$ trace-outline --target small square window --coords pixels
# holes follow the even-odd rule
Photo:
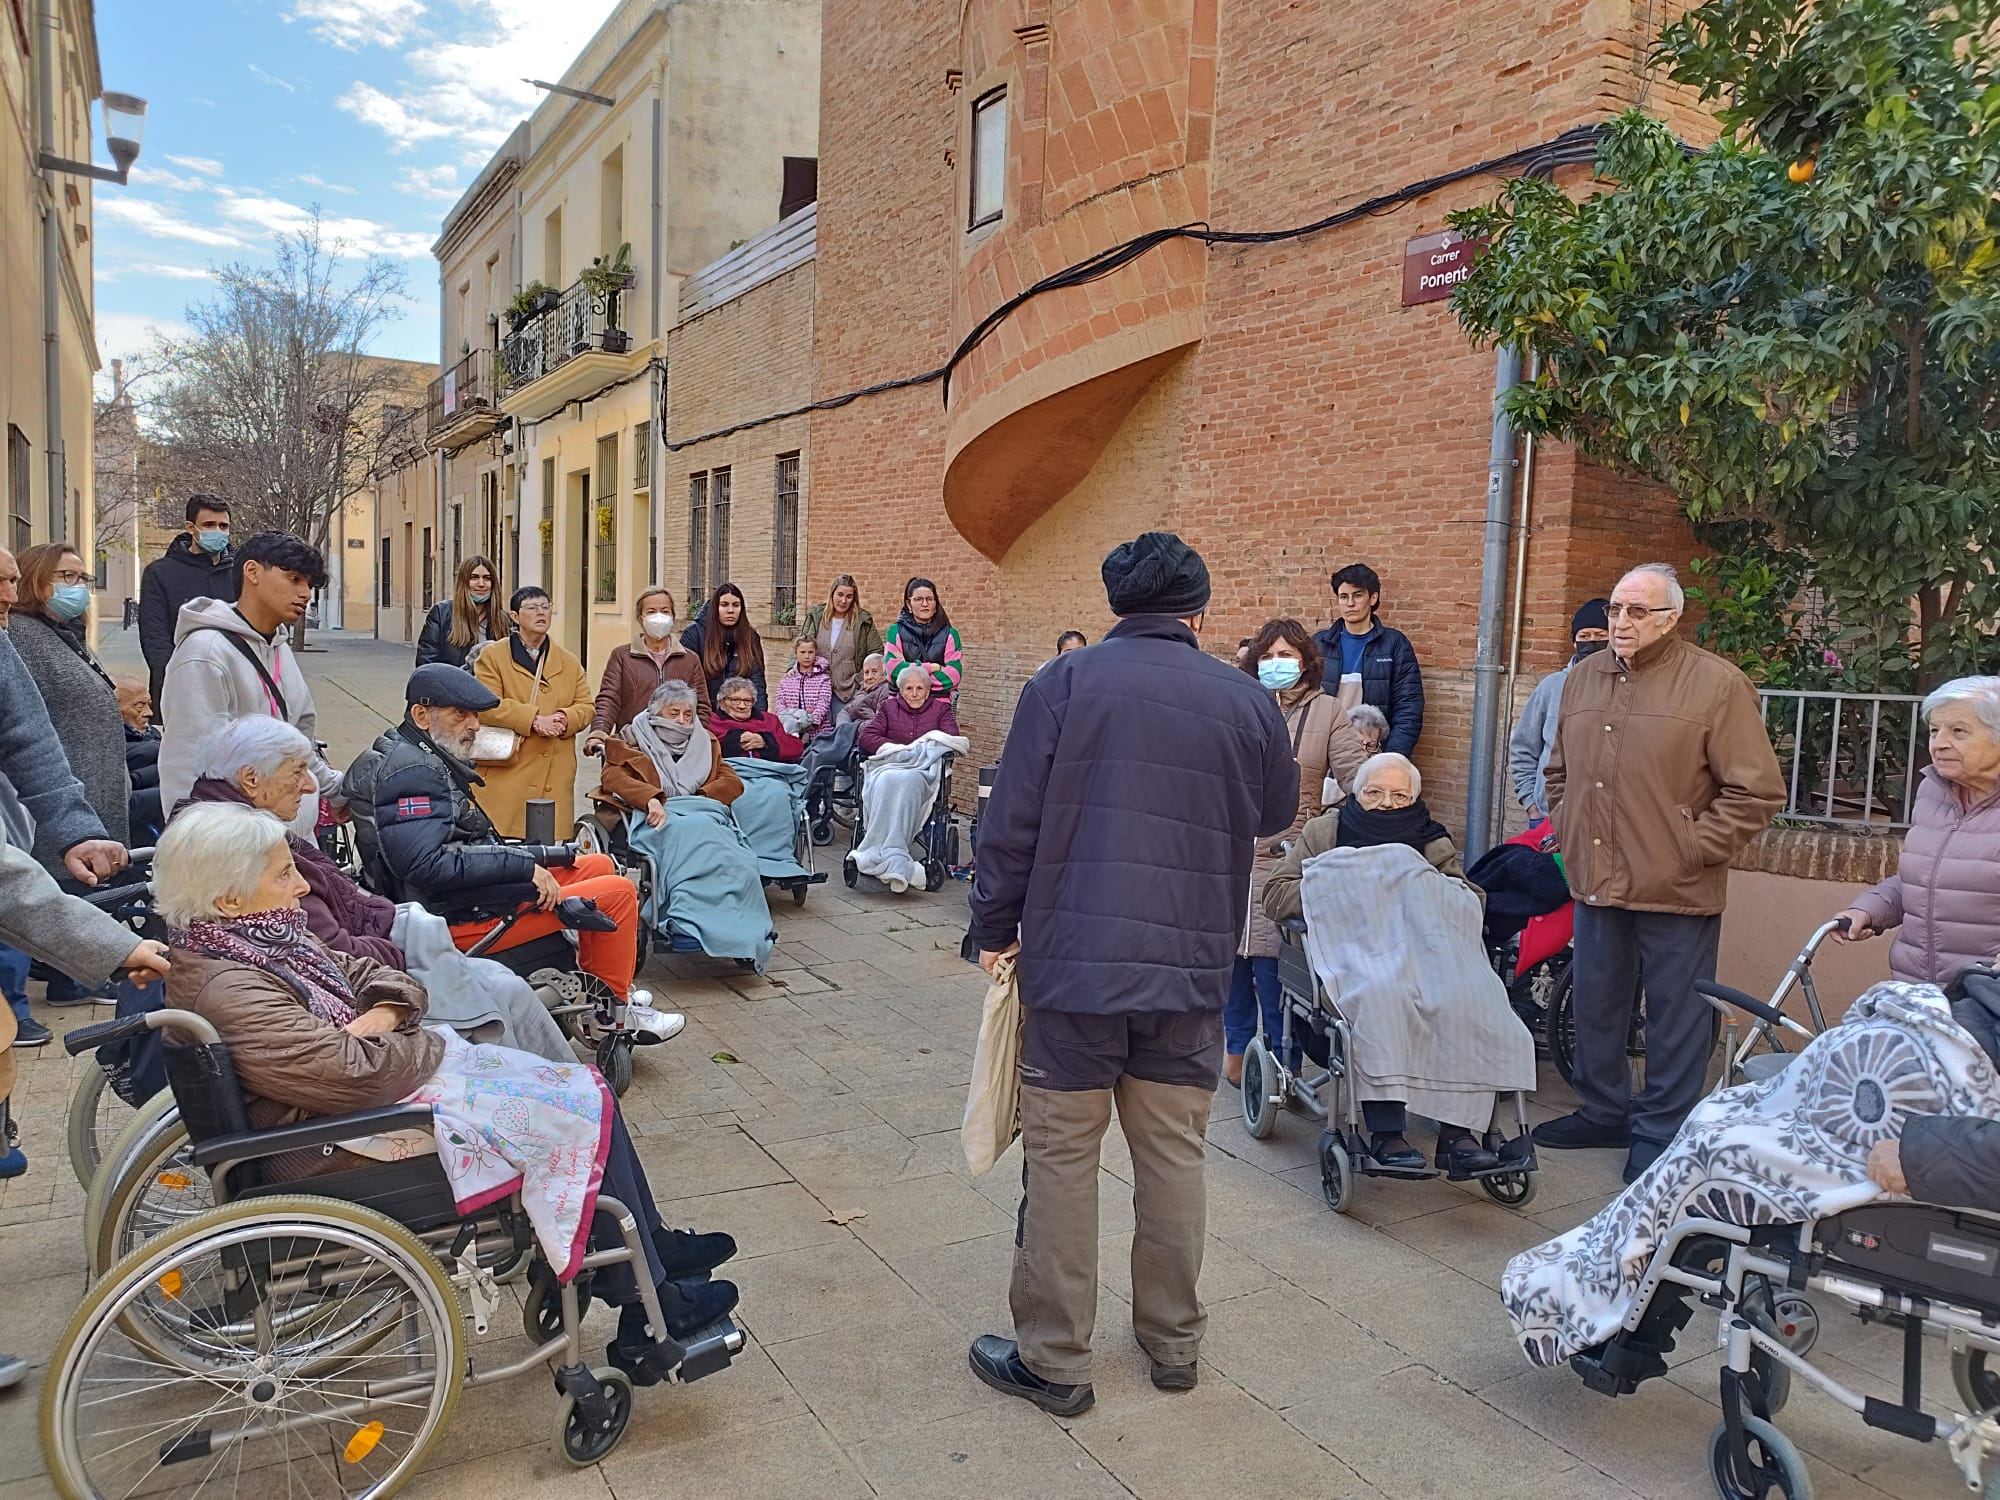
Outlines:
[[[975,228],[1002,218],[1006,183],[1007,127],[1006,95],[1004,88],[991,91],[974,102],[972,116],[970,216],[970,227]]]

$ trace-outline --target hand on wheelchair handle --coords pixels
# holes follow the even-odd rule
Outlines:
[[[538,909],[545,912],[553,910],[561,895],[561,889],[554,877],[547,869],[538,864],[534,869],[533,878],[537,894],[535,904]]]
[[[150,939],[138,943],[120,966],[135,985],[144,989],[156,979],[164,979],[170,970],[167,947],[163,943]]]
[[[96,886],[103,880],[125,868],[129,860],[128,851],[121,845],[109,839],[97,839],[80,842],[64,853],[64,863],[74,878],[86,886]]]

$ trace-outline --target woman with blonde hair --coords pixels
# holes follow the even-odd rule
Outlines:
[[[869,656],[884,651],[884,638],[871,613],[860,605],[857,583],[852,575],[843,573],[832,580],[828,600],[808,610],[800,634],[814,639],[819,657],[827,662],[836,705],[846,705],[861,688],[862,665]]]
[[[458,568],[452,596],[431,608],[420,636],[416,660],[418,667],[438,660],[454,666],[465,666],[468,659],[487,643],[505,638],[508,632],[507,617],[497,595],[497,572],[485,556],[475,555],[464,560]]]
[[[708,680],[700,655],[675,639],[675,600],[669,590],[656,586],[641,591],[634,608],[635,630],[629,647],[615,648],[602,673],[584,753],[596,755],[604,744],[646,714],[660,688],[669,682],[685,683],[694,694],[699,714],[705,718],[711,707]]]

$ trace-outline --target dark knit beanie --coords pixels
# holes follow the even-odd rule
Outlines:
[[[1153,615],[1186,618],[1205,611],[1211,596],[1210,576],[1201,556],[1174,533],[1149,532],[1112,550],[1100,568],[1110,607],[1116,616]]]
[[[1585,629],[1609,630],[1608,602],[1602,598],[1594,598],[1585,602],[1573,616],[1571,634],[1572,640]]]

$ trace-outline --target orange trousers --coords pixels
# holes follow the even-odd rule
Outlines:
[[[573,866],[550,868],[564,897],[576,896],[594,900],[599,909],[618,922],[615,932],[578,932],[579,965],[604,981],[621,1000],[628,996],[637,967],[639,906],[636,886],[617,872],[613,859],[603,853],[580,854]],[[555,913],[537,911],[523,917],[485,953],[493,955],[564,930]],[[452,924],[451,933],[460,950],[471,948],[499,923],[491,920]]]

